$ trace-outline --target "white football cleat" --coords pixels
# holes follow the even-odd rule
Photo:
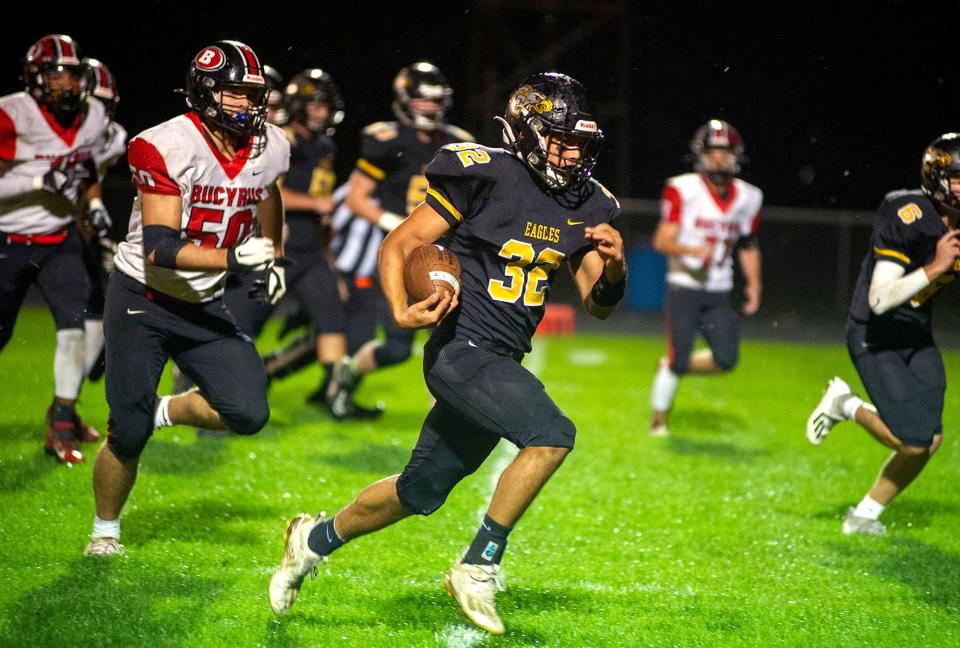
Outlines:
[[[887,533],[885,525],[880,522],[881,521],[855,515],[855,507],[850,507],[847,512],[843,521],[842,530],[845,535],[860,534],[884,537]]]
[[[664,420],[663,422],[652,422],[649,428],[649,436],[656,438],[665,438],[670,436],[670,432],[667,424]]]
[[[326,558],[315,553],[309,548],[307,540],[312,529],[325,520],[325,514],[321,513],[315,518],[305,513],[301,513],[288,522],[284,535],[285,545],[283,557],[280,565],[271,578],[269,585],[269,599],[272,610],[277,614],[285,614],[291,609],[298,595],[303,581],[308,572],[314,580],[317,574],[317,564]]]
[[[90,540],[84,551],[84,556],[88,557],[95,556],[101,556],[124,555],[124,547],[115,538],[109,537],[97,537]]]
[[[830,380],[823,396],[808,418],[806,428],[807,440],[814,445],[820,445],[836,423],[845,419],[841,406],[841,397],[854,395],[845,381],[835,376]]]
[[[458,603],[461,609],[470,621],[482,629],[495,635],[502,635],[505,630],[504,626],[497,613],[494,600],[496,592],[505,590],[500,572],[500,565],[481,565],[469,564],[458,561],[445,575],[444,584],[448,592]]]

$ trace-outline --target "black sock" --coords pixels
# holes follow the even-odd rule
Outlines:
[[[346,543],[337,534],[335,530],[333,517],[315,526],[311,531],[308,537],[308,545],[311,550],[322,556],[328,555]]]
[[[323,378],[318,391],[322,394],[326,395],[328,389],[334,372],[334,363],[322,363],[323,373]]]
[[[512,529],[501,525],[486,515],[479,530],[463,559],[463,563],[474,564],[500,564],[507,542],[507,537]]]
[[[71,421],[75,413],[75,405],[67,405],[54,402],[53,407],[53,421],[62,422]]]

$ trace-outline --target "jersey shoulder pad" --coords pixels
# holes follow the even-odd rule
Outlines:
[[[610,207],[616,210],[620,210],[620,204],[618,200],[604,185],[592,177],[589,182],[593,184],[600,190],[600,194],[610,205]]]
[[[899,190],[888,193],[885,197],[879,211],[880,220],[889,222],[897,226],[902,225],[909,226],[925,218],[934,219],[939,218],[939,214],[933,204],[921,190]]]
[[[454,177],[470,177],[479,178],[492,182],[503,176],[506,168],[504,162],[509,163],[512,156],[502,149],[486,147],[472,142],[459,142],[445,145],[440,148],[427,168],[427,174],[432,175]]]
[[[364,138],[370,138],[380,142],[386,142],[397,138],[399,131],[397,122],[376,122],[369,125],[363,129],[362,134]]]

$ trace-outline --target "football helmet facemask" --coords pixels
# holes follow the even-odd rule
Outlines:
[[[49,34],[41,38],[30,47],[25,56],[23,66],[23,78],[27,91],[35,100],[44,105],[57,117],[66,120],[72,119],[82,107],[88,93],[88,79],[84,73],[82,52],[79,46],[70,36],[62,34]],[[68,72],[76,79],[76,89],[51,88],[49,74]]]
[[[690,141],[690,149],[694,157],[694,170],[707,175],[716,185],[725,184],[733,177],[739,175],[741,168],[741,163],[745,161],[743,141],[739,133],[732,125],[725,121],[717,119],[712,119],[697,129]],[[722,149],[733,153],[732,163],[718,167],[714,162],[707,160],[706,152],[711,149]]]
[[[950,178],[960,178],[960,133],[946,133],[935,140],[924,150],[921,167],[921,187],[925,194],[941,209],[955,218],[960,215],[960,202],[950,189]]]
[[[572,77],[556,72],[536,73],[525,79],[511,94],[504,117],[494,117],[503,124],[503,140],[519,159],[523,162],[554,191],[578,190],[590,179],[601,148],[604,136],[596,121],[584,87]]]
[[[191,110],[210,123],[235,136],[261,138],[265,133],[268,95],[268,87],[264,68],[254,51],[243,43],[233,40],[219,40],[199,51],[189,64],[185,89],[186,101]],[[243,110],[236,110],[223,105],[223,95],[224,91],[244,94],[249,100],[249,107]]]
[[[394,99],[392,109],[400,122],[410,127],[425,131],[439,130],[443,126],[446,113],[452,105],[453,91],[442,72],[435,65],[425,62],[419,62],[400,69],[393,82]],[[414,108],[410,103],[415,100],[424,100],[436,102],[439,107],[435,112],[425,114]]]
[[[113,120],[120,98],[115,78],[105,64],[95,58],[88,58],[83,60],[87,81],[87,86],[92,96],[103,102],[108,120]]]
[[[287,85],[284,92],[285,101],[290,114],[290,121],[302,124],[314,134],[324,133],[329,136],[333,135],[336,128],[344,119],[344,102],[339,89],[330,74],[320,68],[308,68],[293,77]],[[310,101],[324,104],[327,108],[327,115],[323,118],[311,117],[307,108]]]
[[[284,102],[283,92],[284,90],[284,82],[282,76],[277,69],[269,65],[263,65],[264,73],[268,88],[267,111],[267,122],[280,126],[285,125],[289,120],[289,115]]]

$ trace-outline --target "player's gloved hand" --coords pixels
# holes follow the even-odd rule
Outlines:
[[[100,198],[96,197],[89,200],[87,218],[90,225],[99,239],[107,238],[109,231],[112,226],[112,220],[105,206]]]
[[[259,299],[271,305],[276,305],[286,292],[285,269],[281,263],[272,263],[265,270],[262,278],[256,280],[253,287],[247,295],[252,299]]]
[[[53,194],[61,193],[72,184],[73,180],[72,174],[58,168],[52,168],[43,175],[34,178],[34,189],[39,190],[43,190]]]
[[[233,273],[265,270],[274,261],[275,255],[273,242],[270,238],[253,236],[247,239],[239,245],[229,248],[227,255],[228,270]]]

